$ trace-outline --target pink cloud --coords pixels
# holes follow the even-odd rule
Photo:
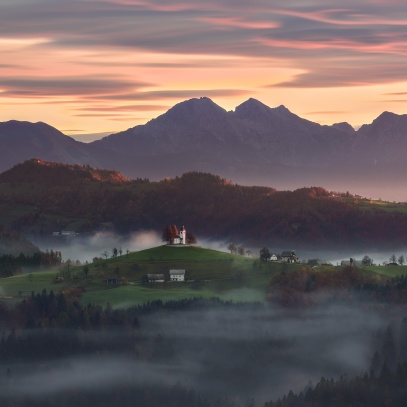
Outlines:
[[[313,21],[336,25],[371,25],[375,26],[380,25],[384,25],[403,26],[407,25],[407,19],[402,20],[396,19],[377,18],[377,16],[372,16],[367,14],[359,13],[349,9],[338,9],[322,10],[309,12],[305,12],[279,9],[273,12],[277,14],[291,16]],[[331,15],[340,15],[338,18],[331,17]],[[351,20],[347,20],[342,17],[349,17]]]
[[[219,27],[234,27],[252,29],[272,29],[280,27],[281,23],[274,22],[270,21],[246,21],[238,18],[228,17],[204,17],[202,18],[198,18],[197,20],[218,26]]]
[[[352,51],[366,53],[395,54],[393,55],[406,55],[407,51],[407,42],[400,41],[396,42],[383,43],[373,44],[348,40],[339,38],[335,39],[312,41],[311,39],[307,40],[284,40],[274,39],[258,38],[257,41],[267,46],[272,47],[292,49],[315,50],[334,49]]]

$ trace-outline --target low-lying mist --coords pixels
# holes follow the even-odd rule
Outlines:
[[[108,257],[111,257],[113,248],[120,249],[124,255],[127,251],[132,252],[142,250],[157,246],[162,245],[161,236],[155,231],[140,231],[125,235],[121,235],[113,232],[98,232],[91,235],[78,235],[72,238],[66,240],[57,238],[44,240],[37,240],[36,243],[42,250],[53,250],[61,251],[64,262],[68,259],[73,260],[78,260],[82,262],[86,261],[91,262],[94,257],[104,257],[104,252],[106,252]]]
[[[56,250],[62,252],[63,261],[69,260],[78,260],[82,262],[86,261],[91,262],[94,257],[104,257],[105,252],[111,258],[113,248],[121,249],[123,254],[142,250],[155,247],[163,244],[160,234],[154,230],[134,232],[130,234],[122,235],[112,232],[98,232],[91,235],[79,235],[69,240],[60,240],[56,239],[48,240],[38,240],[33,239],[34,243],[42,250]],[[310,259],[316,258],[329,262],[333,265],[340,265],[342,260],[348,260],[352,258],[360,261],[367,254],[374,262],[379,265],[390,262],[390,257],[395,253],[397,260],[402,254],[407,260],[407,248],[383,251],[376,249],[361,249],[355,248],[347,250],[335,248],[323,250],[316,246],[315,250],[309,249],[302,249],[298,250],[294,247],[289,246],[285,247],[274,247],[271,242],[264,242],[264,244],[257,247],[239,242],[221,241],[221,240],[205,238],[198,238],[198,246],[225,252],[229,252],[227,248],[230,243],[234,243],[237,247],[241,246],[250,251],[253,257],[259,257],[259,252],[262,247],[267,247],[271,253],[279,254],[288,250],[293,250],[302,262],[306,262]]]
[[[104,251],[111,258],[113,248],[121,249],[124,255],[127,251],[133,252],[155,247],[164,244],[161,238],[161,234],[154,230],[140,231],[122,235],[112,232],[98,232],[91,235],[78,235],[68,240],[56,238],[51,240],[46,240],[32,239],[39,248],[44,251],[47,250],[61,251],[63,259],[63,261],[69,260],[78,260],[82,262],[86,261],[91,262],[94,257],[104,257]],[[198,239],[198,246],[221,251],[227,251],[227,243],[216,240],[204,239]]]
[[[34,397],[54,394],[63,391],[85,391],[97,388],[105,390],[119,385],[155,385],[166,387],[179,383],[187,388],[191,387],[209,399],[222,395],[242,406],[248,398],[254,397],[258,403],[277,398],[290,390],[299,391],[305,388],[311,381],[315,383],[322,377],[338,377],[343,374],[353,376],[368,370],[373,353],[373,336],[379,328],[385,328],[391,318],[387,313],[353,304],[352,307],[342,303],[299,311],[281,309],[273,306],[241,305],[174,311],[163,310],[139,316],[140,330],[81,332],[81,340],[90,344],[96,341],[110,343],[109,351],[91,355],[74,354],[68,359],[46,360],[33,364],[21,362],[3,365],[3,371],[10,368],[12,380],[8,379],[7,392],[18,394],[24,393]]]

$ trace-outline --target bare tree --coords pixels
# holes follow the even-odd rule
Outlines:
[[[398,263],[401,265],[404,265],[405,264],[405,260],[404,255],[400,255],[398,259]]]
[[[362,265],[365,266],[369,266],[373,265],[373,261],[372,258],[371,258],[367,255],[365,255],[362,260]]]

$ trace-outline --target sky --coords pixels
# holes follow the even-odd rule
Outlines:
[[[371,122],[385,110],[400,114],[407,113],[407,6],[404,0],[345,0],[341,1],[321,0],[282,1],[278,0],[214,0],[189,2],[176,0],[0,0],[0,121],[14,120],[43,121],[80,140],[87,141],[141,124],[163,113],[175,104],[190,98],[206,96],[225,109],[231,110],[252,96],[271,107],[284,105],[297,115],[322,124],[330,124],[346,121],[355,127]]]

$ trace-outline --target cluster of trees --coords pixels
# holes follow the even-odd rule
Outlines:
[[[1,325],[3,329],[7,328],[22,329],[26,328],[30,329],[39,328],[63,328],[87,330],[92,329],[98,329],[108,327],[134,327],[138,325],[135,311],[113,310],[109,305],[105,308],[89,304],[83,307],[78,301],[83,291],[81,288],[72,288],[63,291],[55,295],[53,291],[49,293],[44,289],[42,293],[32,294],[29,298],[24,300],[14,308],[8,308],[0,303],[0,309]]]
[[[375,207],[368,209],[340,197],[330,197],[328,191],[321,188],[302,188],[295,191],[277,191],[271,188],[234,185],[219,177],[208,174],[193,172],[174,179],[159,182],[137,181],[112,184],[92,177],[85,183],[67,183],[55,182],[54,168],[44,166],[41,170],[41,178],[35,174],[36,168],[30,170],[31,183],[15,175],[15,187],[11,188],[10,183],[13,178],[13,170],[9,171],[6,178],[0,176],[1,198],[6,206],[24,205],[26,212],[13,220],[15,229],[33,233],[50,233],[54,230],[58,230],[74,218],[82,219],[82,230],[94,229],[104,222],[111,222],[120,233],[138,229],[159,229],[171,219],[190,225],[202,236],[214,237],[253,244],[271,240],[277,245],[291,243],[299,247],[332,245],[352,247],[375,245],[379,242],[384,249],[403,246],[407,227],[407,214],[400,212],[387,212]],[[49,180],[47,190],[30,186]],[[50,214],[58,214],[61,223],[53,225]],[[75,168],[68,172],[75,180]]]
[[[405,259],[404,255],[401,255],[397,258],[395,254],[392,254],[389,259],[389,260],[391,264],[395,264],[404,265],[405,263]]]
[[[0,277],[8,277],[20,273],[24,267],[32,269],[44,268],[45,269],[57,266],[61,264],[62,260],[62,255],[60,251],[44,251],[46,252],[40,251],[36,252],[32,255],[26,255],[22,253],[18,256],[8,255],[4,255],[0,256]]]
[[[392,254],[389,259],[389,263],[383,261],[383,265],[388,265],[386,264],[395,265],[404,265],[406,262],[404,255],[401,255],[397,258],[395,254]],[[362,258],[362,265],[365,266],[369,266],[374,265],[374,261],[373,260],[370,256],[366,255]]]
[[[247,256],[251,256],[252,254],[251,250],[247,250],[242,246],[237,246],[233,243],[230,243],[227,247],[231,254],[237,254],[242,256],[247,255]]]

